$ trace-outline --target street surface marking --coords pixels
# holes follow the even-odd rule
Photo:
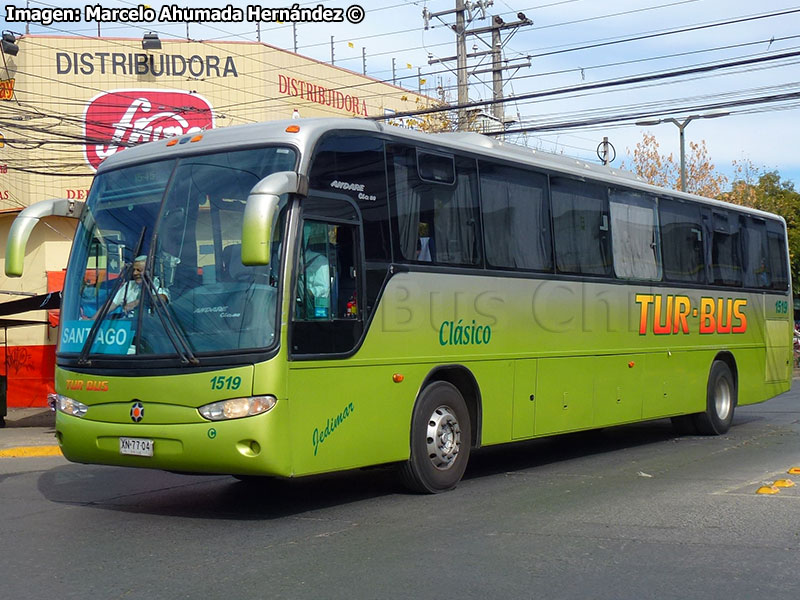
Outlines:
[[[40,457],[47,456],[58,456],[62,454],[58,446],[52,445],[47,446],[29,446],[17,447],[0,450],[0,458]]]

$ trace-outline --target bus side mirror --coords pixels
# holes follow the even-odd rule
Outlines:
[[[270,261],[270,250],[272,239],[272,229],[280,196],[292,193],[306,193],[307,187],[306,180],[294,172],[287,171],[274,173],[268,176],[255,185],[249,194],[243,215],[242,234],[242,263],[247,266],[268,265]]]
[[[25,253],[28,240],[34,228],[41,218],[49,216],[59,216],[79,219],[83,210],[84,203],[72,200],[62,199],[49,199],[32,204],[23,210],[12,223],[6,245],[5,273],[9,277],[20,277],[23,273]]]

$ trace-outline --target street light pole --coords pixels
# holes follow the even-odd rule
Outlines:
[[[685,154],[685,135],[684,131],[686,127],[696,116],[688,116],[682,123],[673,118],[665,120],[671,122],[679,127],[680,153],[680,173],[681,191],[686,192],[686,177]]]
[[[691,115],[680,121],[674,118],[668,118],[646,121],[639,121],[634,124],[638,126],[646,126],[655,125],[663,123],[672,123],[677,126],[679,130],[680,150],[680,191],[686,192],[686,176],[685,153],[685,135],[684,130],[692,120],[714,118],[727,116],[731,113],[726,112],[722,113],[716,113],[705,115]]]

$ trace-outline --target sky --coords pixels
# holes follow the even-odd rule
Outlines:
[[[522,14],[533,23],[502,32],[503,59],[514,68],[504,71],[504,97],[521,99],[503,104],[509,129],[538,129],[510,136],[510,141],[598,163],[597,147],[606,136],[617,154],[612,166],[631,165],[631,152],[644,133],[655,135],[663,154],[679,155],[679,129],[672,122],[643,126],[635,123],[670,118],[680,121],[694,117],[685,127],[686,145],[703,141],[717,170],[731,179],[735,176],[734,162],[748,162],[760,170],[776,171],[800,191],[800,4],[779,0],[753,2],[738,0],[539,0],[495,0],[482,11],[475,0],[469,29],[488,27],[494,15],[511,24]],[[319,0],[296,3],[302,8],[342,8],[356,23],[255,23],[247,20],[231,23],[163,22],[101,23],[101,36],[140,37],[149,30],[164,38],[187,38],[211,41],[260,41],[330,63],[332,38],[335,65],[368,75],[456,102],[455,62],[432,62],[455,56],[454,15],[435,15],[455,8],[456,0]],[[98,24],[82,23],[29,24],[31,34],[96,36]],[[475,73],[470,77],[469,99],[473,102],[492,98],[491,73]],[[146,3],[158,13],[164,5],[245,9],[250,2],[175,1]],[[2,5],[23,8],[85,8],[88,3],[18,0]],[[467,37],[467,52],[480,52],[491,47],[488,36]],[[127,0],[107,0],[99,4],[106,8],[131,9],[140,3]],[[470,59],[469,71],[478,72],[489,67],[488,57]],[[24,33],[25,23],[8,23],[3,10],[0,28]],[[291,8],[294,2],[260,2],[263,8]],[[586,124],[596,119],[615,119],[614,123]],[[766,104],[757,99],[789,96]],[[608,82],[635,79],[639,82],[613,85]],[[425,29],[424,10],[432,14]]]

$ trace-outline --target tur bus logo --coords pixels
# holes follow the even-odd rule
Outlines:
[[[100,94],[92,99],[85,108],[84,131],[86,141],[85,155],[87,161],[95,171],[102,161],[125,147],[169,137],[189,134],[213,128],[214,124],[211,105],[202,97],[188,92],[176,91],[134,89],[130,90],[116,90]]]

